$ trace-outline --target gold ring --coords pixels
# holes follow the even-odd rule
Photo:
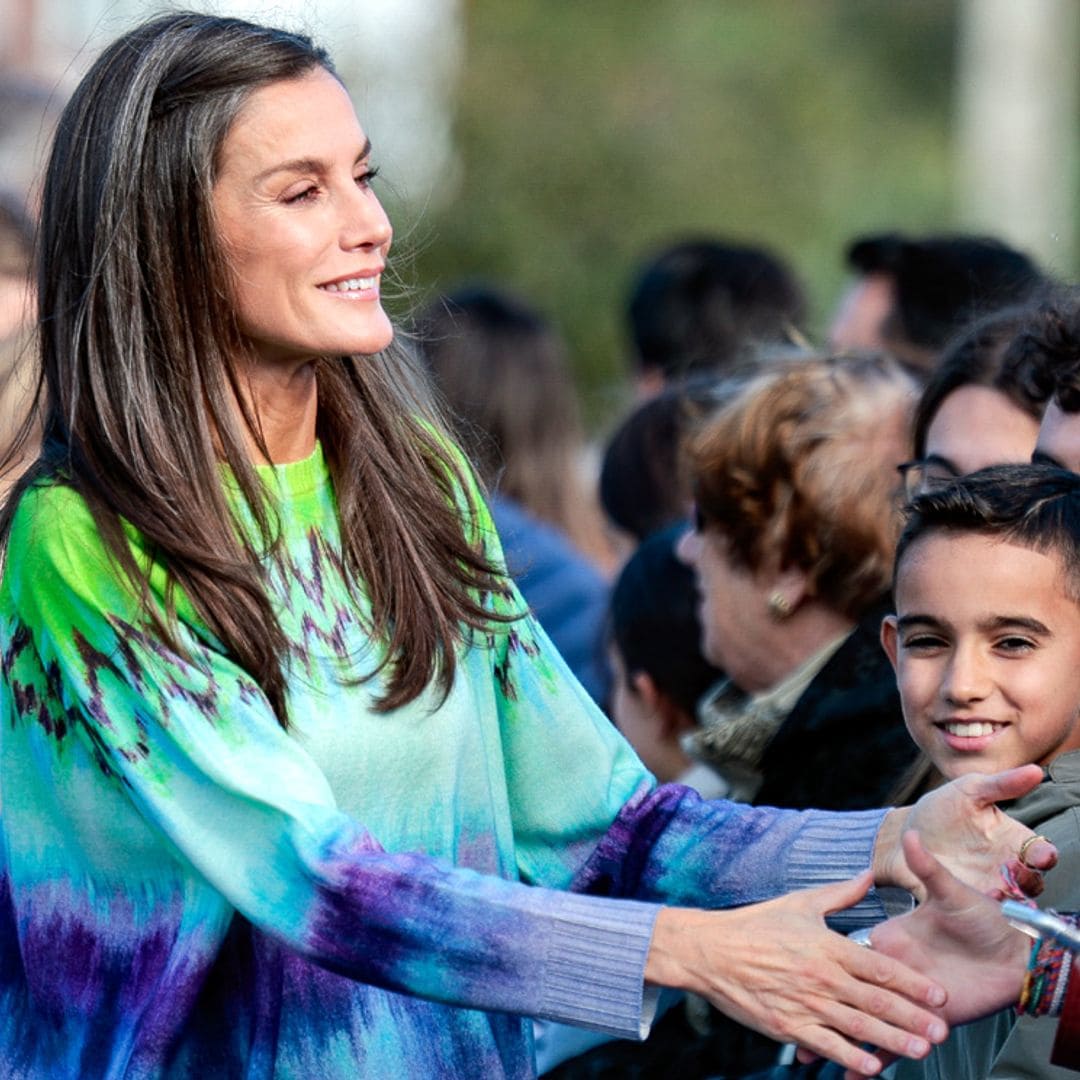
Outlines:
[[[1025,840],[1020,847],[1018,855],[1019,862],[1023,865],[1035,869],[1027,864],[1025,858],[1028,849],[1034,842],[1041,841],[1052,843],[1047,837],[1040,835],[1032,835]]]

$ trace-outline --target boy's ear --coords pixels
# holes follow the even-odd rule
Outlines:
[[[898,642],[898,632],[897,619],[895,615],[886,615],[882,621],[880,633],[881,644],[888,657],[895,672],[897,668]]]
[[[643,702],[647,708],[653,711],[657,711],[659,703],[659,691],[650,675],[643,671],[635,671],[629,679],[633,690]]]
[[[692,730],[696,725],[694,719],[685,715],[677,704],[663,691],[658,687],[653,679],[647,672],[639,671],[632,676],[632,684],[635,691],[656,719],[663,738],[668,739],[675,738],[685,730]]]

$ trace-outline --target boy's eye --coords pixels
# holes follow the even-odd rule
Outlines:
[[[917,652],[924,653],[936,649],[946,647],[943,639],[934,635],[922,633],[913,635],[907,638],[903,642],[904,649],[910,652]]]
[[[1036,643],[1028,638],[1017,636],[1010,636],[999,640],[996,644],[996,647],[1003,652],[1012,653],[1021,653],[1031,651],[1036,647]]]

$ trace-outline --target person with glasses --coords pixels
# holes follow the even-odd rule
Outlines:
[[[945,350],[939,365],[929,377],[915,411],[912,427],[914,459],[900,465],[906,502],[920,494],[942,488],[952,480],[988,465],[1028,461],[1035,443],[1047,395],[1034,385],[1031,352],[1018,337],[1034,308],[1027,306],[1013,306],[980,318],[959,334]]]

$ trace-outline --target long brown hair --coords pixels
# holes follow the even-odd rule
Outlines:
[[[175,588],[182,589],[235,660],[259,682],[283,726],[287,725],[285,669],[289,645],[269,601],[264,558],[276,550],[277,523],[272,500],[249,459],[245,437],[262,438],[242,392],[247,351],[232,308],[228,264],[216,241],[210,202],[220,147],[241,106],[254,89],[332,64],[308,38],[235,20],[181,11],[144,23],[107,48],[84,79],[61,118],[46,178],[40,235],[39,283],[44,452],[6,507],[0,526],[5,536],[20,493],[43,476],[69,484],[85,497],[109,551],[143,596],[146,617],[171,642]],[[425,405],[401,349],[373,356],[318,359],[318,427],[339,505],[346,582],[365,589],[371,604],[371,634],[385,642],[388,683],[379,707],[387,711],[414,699],[434,678],[446,693],[455,673],[454,653],[466,630],[493,624],[482,594],[502,584],[478,543],[471,500],[463,523],[459,491],[469,486],[446,437]],[[164,615],[157,614],[125,537],[123,523],[131,523],[171,574]],[[254,537],[238,526],[221,482],[221,462],[230,467],[255,524]]]

